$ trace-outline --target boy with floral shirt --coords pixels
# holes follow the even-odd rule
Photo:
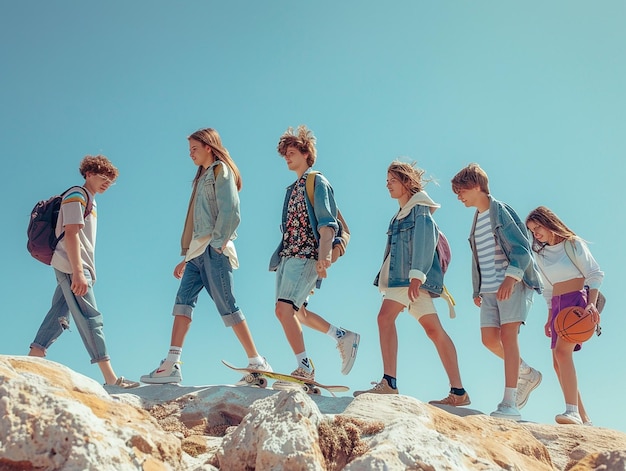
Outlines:
[[[314,381],[314,366],[306,351],[302,330],[303,324],[324,333],[335,339],[342,358],[342,373],[348,374],[354,362],[360,338],[358,334],[330,324],[319,316],[305,309],[307,298],[316,285],[316,281],[326,277],[326,272],[331,264],[333,243],[339,230],[336,204],[330,184],[326,178],[319,173],[315,177],[314,201],[309,201],[306,194],[306,180],[316,159],[315,136],[304,126],[299,126],[295,132],[291,127],[280,138],[277,150],[285,159],[288,168],[296,173],[298,179],[287,188],[282,214],[282,239],[270,262],[270,270],[277,272],[275,313],[281,323],[289,343],[296,357],[297,366],[292,375]],[[274,387],[288,387],[287,383],[275,382]]]

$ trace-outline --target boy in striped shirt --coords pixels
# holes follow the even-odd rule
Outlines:
[[[459,172],[452,180],[452,188],[457,197],[467,207],[477,208],[469,238],[472,251],[472,275],[474,303],[480,308],[481,336],[483,344],[496,355],[504,360],[505,378],[505,390],[503,399],[491,416],[521,421],[520,409],[526,404],[530,392],[541,383],[541,373],[527,365],[520,357],[518,338],[519,326],[525,322],[532,303],[533,291],[542,292],[540,277],[534,260],[526,227],[512,208],[506,204],[495,199],[490,195],[487,174],[478,164],[471,164]]]

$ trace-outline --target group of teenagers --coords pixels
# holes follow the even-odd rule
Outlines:
[[[492,198],[486,172],[477,164],[471,164],[459,171],[451,181],[453,191],[465,206],[476,209],[469,239],[472,255],[473,302],[480,308],[481,342],[504,362],[504,396],[491,416],[521,421],[520,411],[542,379],[541,373],[527,364],[520,356],[518,333],[528,315],[535,291],[544,295],[549,309],[544,334],[550,338],[554,368],[566,403],[566,411],[556,416],[557,423],[592,425],[579,393],[572,353],[582,347],[558,337],[554,324],[557,313],[566,307],[579,306],[599,320],[596,304],[603,274],[585,242],[544,205],[532,210],[524,222],[508,204]],[[172,273],[180,282],[173,309],[173,322],[169,351],[157,368],[139,379],[146,384],[181,383],[181,352],[201,289],[207,290],[226,327],[232,327],[247,356],[249,369],[273,371],[266,358],[258,351],[244,315],[234,296],[233,270],[239,266],[234,242],[240,219],[239,191],[243,183],[240,172],[216,130],[207,127],[188,136],[189,154],[197,168],[181,239],[182,259]],[[334,261],[344,253],[350,232],[338,210],[331,184],[322,174],[314,171],[312,189],[307,183],[317,156],[315,135],[305,126],[288,128],[278,141],[277,151],[298,178],[286,188],[281,221],[282,236],[269,264],[276,273],[275,312],[297,361],[293,376],[315,381],[315,367],[306,350],[302,325],[321,332],[334,339],[341,358],[341,373],[350,373],[359,348],[360,334],[335,325],[308,309],[308,300]],[[430,404],[465,407],[471,403],[461,379],[455,345],[441,324],[432,298],[447,298],[453,314],[452,300],[445,289],[441,255],[437,248],[441,233],[432,215],[439,206],[426,193],[424,171],[411,163],[395,160],[388,166],[386,185],[391,197],[399,202],[399,209],[389,224],[382,265],[375,279],[383,300],[377,317],[384,376],[371,389],[354,392],[354,397],[365,393],[398,395],[397,372],[398,337],[395,322],[405,308],[421,325],[436,348],[450,384],[449,395]],[[85,184],[64,192],[55,235],[65,234],[56,248],[52,261],[57,283],[51,306],[30,346],[30,356],[44,357],[49,346],[70,326],[70,314],[93,362],[100,367],[106,384],[129,389],[140,385],[114,373],[106,347],[102,316],[97,307],[93,289],[96,278],[94,259],[97,217],[95,197],[115,183],[119,171],[105,156],[86,156],[78,167]],[[294,383],[275,381],[274,389],[294,388]]]

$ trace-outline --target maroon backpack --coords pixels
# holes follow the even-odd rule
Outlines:
[[[34,258],[47,265],[50,265],[56,247],[58,243],[64,236],[65,232],[62,232],[59,237],[56,237],[55,231],[62,199],[66,193],[75,188],[80,188],[87,198],[87,203],[84,215],[85,219],[91,212],[93,204],[89,195],[85,188],[81,186],[74,186],[59,195],[52,196],[49,199],[40,201],[36,204],[31,212],[30,221],[27,230],[27,248],[29,252]]]

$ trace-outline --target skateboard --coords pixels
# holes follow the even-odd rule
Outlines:
[[[345,392],[349,390],[349,387],[340,385],[326,385],[313,381],[305,380],[301,378],[286,374],[239,367],[237,367],[222,359],[222,364],[233,370],[245,374],[244,379],[249,386],[257,386],[261,388],[266,388],[268,384],[268,379],[291,382],[301,385],[307,394],[317,395],[321,395],[321,389],[327,390],[333,397],[335,392]]]

